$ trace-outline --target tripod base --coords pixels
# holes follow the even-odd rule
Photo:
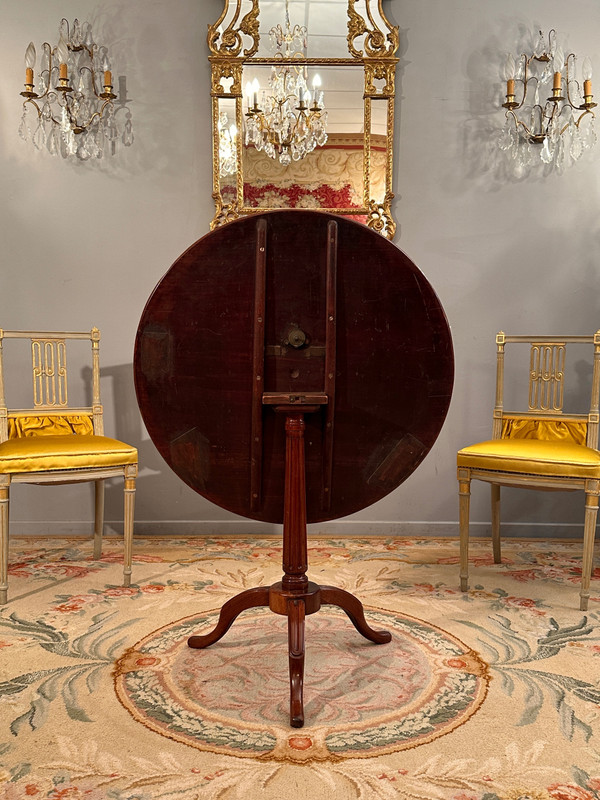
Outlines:
[[[305,617],[318,611],[323,603],[338,606],[346,613],[359,633],[375,644],[382,644],[391,641],[391,633],[372,629],[366,621],[362,604],[354,595],[342,589],[329,586],[321,586],[308,581],[305,590],[286,590],[281,581],[269,587],[259,587],[246,590],[228,601],[222,607],[216,627],[207,635],[192,635],[188,640],[189,647],[200,649],[214,644],[225,634],[242,611],[256,607],[269,607],[273,612],[288,617],[288,645],[290,688],[290,723],[292,727],[301,728],[304,723],[303,695],[305,648]]]

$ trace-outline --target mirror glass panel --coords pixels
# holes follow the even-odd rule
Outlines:
[[[348,0],[288,0],[289,16],[292,27],[296,24],[306,27],[308,34],[306,57],[311,59],[348,58],[347,32],[346,25]],[[259,25],[260,39],[258,57],[269,57],[273,55],[269,33],[272,28],[278,25],[285,26],[285,0],[260,0],[260,21]]]
[[[327,142],[299,160],[286,165],[258,150],[251,144],[243,142],[242,169],[244,188],[244,206],[252,208],[274,208],[361,209],[364,205],[363,165],[364,161],[363,112],[363,75],[361,67],[337,68],[320,65],[318,74],[322,76],[323,86],[332,87],[336,78],[344,81],[343,90],[328,89],[325,101],[328,116],[327,129]],[[244,81],[258,79],[260,86],[267,86],[271,67],[251,65],[244,69]],[[309,82],[312,70],[308,70]]]
[[[234,98],[219,98],[218,103],[219,120],[218,125],[219,149],[219,161],[218,182],[220,194],[226,203],[235,202],[237,197],[238,156],[237,147],[238,131],[236,121],[236,106]]]

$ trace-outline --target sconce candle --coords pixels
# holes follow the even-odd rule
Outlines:
[[[587,55],[583,62],[582,74],[584,81],[584,99],[587,104],[590,100],[591,102],[592,94],[592,66],[591,61]]]
[[[26,91],[33,92],[34,69],[36,58],[36,51],[33,42],[30,42],[25,53],[25,83]]]

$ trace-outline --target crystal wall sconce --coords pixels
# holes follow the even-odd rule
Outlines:
[[[575,161],[596,142],[593,108],[597,107],[592,98],[592,66],[589,58],[584,59],[579,78],[576,55],[570,52],[566,57],[561,47],[556,45],[556,33],[551,29],[547,41],[541,31],[533,53],[529,55],[523,53],[516,62],[512,54],[508,55],[503,73],[506,84],[506,98],[502,106],[506,111],[506,122],[499,138],[499,146],[522,166],[527,166],[539,158],[544,164],[555,164],[560,170],[569,157]]]
[[[94,42],[90,23],[81,24],[75,19],[71,28],[66,19],[62,19],[59,28],[59,42],[54,48],[47,42],[43,43],[37,79],[34,73],[36,65],[36,50],[32,41],[27,48],[25,56],[25,76],[23,113],[19,129],[20,136],[40,150],[45,147],[50,153],[76,157],[82,160],[113,154],[119,141],[125,146],[132,145],[133,139],[131,113],[122,100],[116,105],[117,96],[113,91],[112,74],[107,48]],[[33,115],[34,125],[30,126],[31,108],[35,111]],[[117,111],[122,111],[123,120],[117,120]]]

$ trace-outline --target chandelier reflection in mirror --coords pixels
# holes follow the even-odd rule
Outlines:
[[[554,165],[560,170],[569,160],[577,161],[585,151],[596,143],[593,108],[597,107],[592,98],[592,66],[589,58],[584,59],[579,80],[576,55],[570,52],[566,58],[561,47],[556,45],[556,33],[551,29],[547,41],[541,30],[532,55],[522,54],[517,61],[509,53],[504,68],[503,77],[506,82],[506,100],[502,105],[506,110],[506,122],[499,138],[499,147],[506,152],[522,167],[528,166],[538,158],[545,164]]]
[[[259,103],[260,86],[256,78],[246,86],[247,106],[245,132],[245,143],[254,145],[257,149],[286,166],[303,158],[317,147],[325,144],[327,140],[326,126],[328,113],[324,110],[324,96],[319,75],[315,74],[312,80],[313,94],[307,86],[308,73],[306,65],[294,65],[290,60],[306,57],[308,31],[304,26],[290,24],[288,0],[285,2],[285,29],[279,24],[270,29],[269,34],[276,56],[286,60],[282,66],[272,66],[269,81],[270,93],[262,92],[260,108]]]
[[[111,67],[107,49],[94,42],[90,23],[81,24],[75,19],[71,28],[66,19],[62,19],[59,28],[59,41],[53,49],[48,42],[43,42],[38,77],[34,77],[36,62],[36,50],[32,41],[27,48],[25,56],[26,76],[24,90],[20,93],[24,98],[22,119],[19,128],[21,138],[32,143],[39,150],[46,148],[50,153],[85,160],[114,154],[119,140],[125,147],[133,143],[131,114],[123,99],[116,107],[117,96],[113,91]],[[122,125],[115,112],[124,110]],[[29,123],[33,115],[33,125]]]

